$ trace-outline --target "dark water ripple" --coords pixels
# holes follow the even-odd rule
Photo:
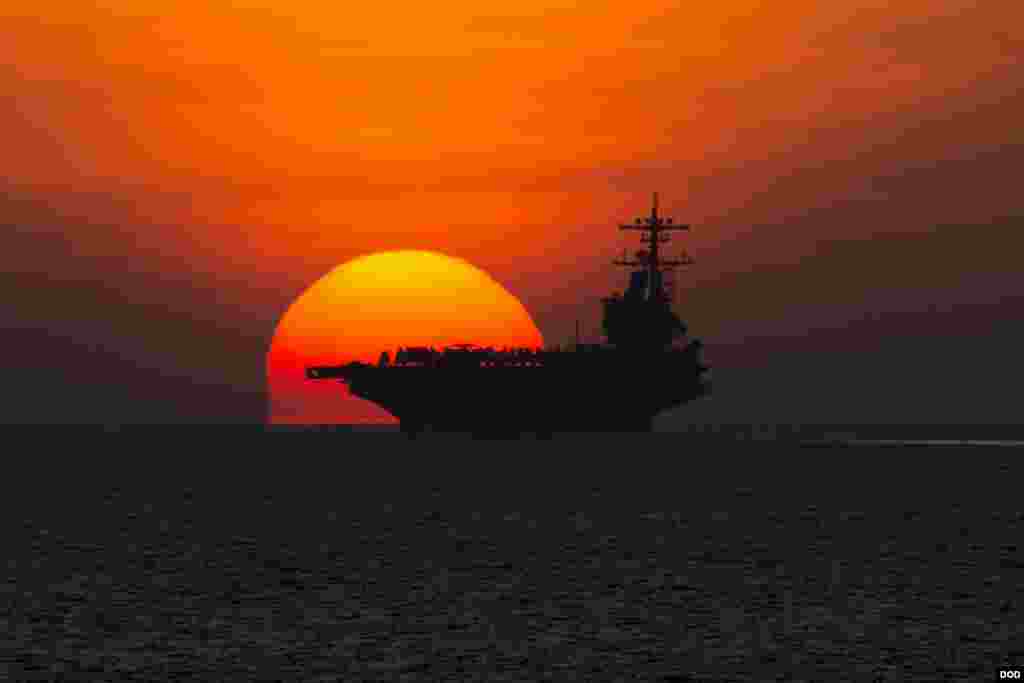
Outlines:
[[[525,495],[467,500],[453,494],[388,499],[378,494],[349,505],[271,487],[233,494],[196,487],[94,486],[102,492],[51,509],[24,503],[7,511],[6,554],[0,565],[0,629],[7,643],[0,658],[0,677],[8,680],[213,681],[541,681],[988,680],[1000,665],[1023,661],[1024,515],[1011,500],[924,506],[788,502],[758,496],[757,486],[720,487],[714,502],[674,507],[637,498],[570,496],[543,505]]]

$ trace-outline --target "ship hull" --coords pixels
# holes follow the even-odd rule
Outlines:
[[[692,362],[669,367],[664,364],[610,363],[606,356],[592,363],[583,358],[567,367],[534,366],[481,368],[378,367],[366,366],[346,369],[343,376],[352,394],[377,404],[399,419],[402,430],[412,435],[425,431],[468,432],[479,435],[511,436],[532,432],[543,436],[558,432],[616,432],[651,431],[653,416],[710,392],[709,386]]]

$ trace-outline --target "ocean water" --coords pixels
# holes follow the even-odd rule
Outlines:
[[[976,447],[897,449],[877,447],[800,449],[790,443],[613,436],[565,438],[545,443],[487,443],[440,437],[415,444],[384,436],[266,434],[234,430],[163,431],[30,441],[9,451],[10,473],[4,484],[0,680],[236,681],[826,681],[991,680],[1000,667],[1024,665],[1024,509],[1020,496],[1020,451]]]

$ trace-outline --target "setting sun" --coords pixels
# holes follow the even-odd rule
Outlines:
[[[305,380],[304,370],[307,366],[344,363],[354,360],[375,362],[383,350],[393,354],[398,346],[442,346],[468,342],[488,346],[542,347],[543,337],[521,302],[485,272],[460,259],[432,252],[411,250],[378,253],[360,257],[339,266],[310,286],[288,309],[278,324],[267,358],[269,422],[280,424],[342,423],[398,423],[393,417],[377,406],[349,395],[345,386],[339,383],[321,383]]]

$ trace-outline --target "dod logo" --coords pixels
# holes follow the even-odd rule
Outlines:
[[[1021,670],[999,670],[999,680],[1021,680]]]

